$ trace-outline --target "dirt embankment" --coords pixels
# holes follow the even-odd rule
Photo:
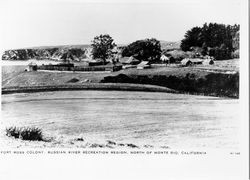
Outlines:
[[[73,84],[62,85],[50,86],[12,86],[4,88],[2,88],[2,94],[19,93],[35,92],[48,91],[55,91],[76,90],[113,90],[132,91],[142,91],[155,92],[159,92],[176,93],[177,91],[164,87],[152,85],[132,84],[125,83],[127,84],[121,83],[86,83],[81,85]]]

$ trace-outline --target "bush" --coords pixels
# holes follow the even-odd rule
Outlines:
[[[232,58],[239,58],[240,54],[239,50],[240,49],[236,50],[233,52],[232,51],[232,56],[231,54]]]
[[[38,128],[34,127],[24,127],[20,128],[16,127],[10,127],[6,129],[6,135],[10,137],[19,138],[23,140],[36,141],[44,141],[42,133],[42,130]]]
[[[110,83],[134,83],[132,79],[126,75],[124,74],[120,74],[116,76],[108,76],[103,78],[105,79],[101,80],[101,83],[109,82]]]
[[[79,81],[79,79],[75,78],[72,79],[66,82],[71,83],[75,83]]]

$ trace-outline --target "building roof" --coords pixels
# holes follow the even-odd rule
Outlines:
[[[120,61],[118,62],[125,63],[128,61],[129,57],[122,57],[118,60]]]
[[[185,58],[180,62],[183,64],[185,64],[190,61],[191,62],[192,62],[189,58]]]
[[[136,66],[140,66],[139,67],[149,66],[149,62],[147,61],[142,61],[141,63]]]
[[[96,63],[97,62],[102,62],[104,61],[100,58],[96,58],[98,59],[92,59],[88,62]]]
[[[138,62],[139,64],[140,60],[137,59],[132,56],[128,57],[123,57],[119,59],[120,62],[126,64],[131,64],[133,61],[133,63]]]
[[[169,60],[169,58],[163,54],[164,55],[161,55],[160,59],[163,60]]]

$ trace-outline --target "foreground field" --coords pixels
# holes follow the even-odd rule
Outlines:
[[[168,148],[173,149],[182,148],[204,148],[227,149],[237,149],[239,146],[239,103],[237,99],[227,99],[223,98],[178,94],[143,92],[119,91],[58,91],[54,92],[26,93],[2,95],[2,116],[0,130],[0,143],[1,147],[31,147],[38,148],[51,147],[58,148],[62,147],[85,148]],[[19,127],[37,127],[42,129],[44,136],[51,141],[26,141],[5,136],[5,128],[14,126]]]

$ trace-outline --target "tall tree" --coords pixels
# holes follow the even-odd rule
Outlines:
[[[102,34],[93,38],[95,39],[93,40],[91,45],[92,47],[92,55],[94,59],[99,58],[100,58],[103,60],[104,64],[108,58],[111,57],[112,53],[112,49],[117,45],[114,42],[113,38],[110,35],[106,34]]]
[[[202,28],[198,27],[196,27],[192,28],[193,29],[187,31],[185,35],[183,40],[181,42],[181,46],[182,50],[187,51],[189,51],[191,47],[201,47],[203,43]]]

